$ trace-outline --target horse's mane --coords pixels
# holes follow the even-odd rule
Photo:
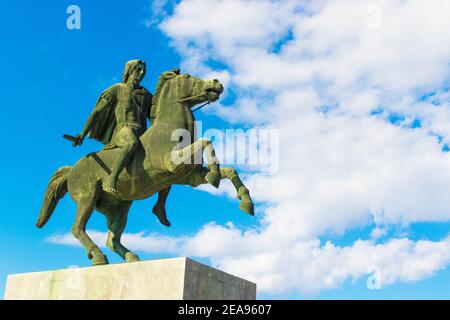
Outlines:
[[[176,69],[176,68],[171,71],[166,71],[162,73],[161,73],[158,79],[158,83],[154,94],[152,100],[151,117],[154,117],[153,113],[154,113],[156,105],[157,105],[162,89],[168,80],[173,78],[179,74],[179,69]]]

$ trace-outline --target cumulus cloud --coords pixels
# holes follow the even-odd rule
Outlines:
[[[233,225],[207,224],[193,236],[160,242],[157,235],[139,235],[136,247],[145,250],[140,244],[156,241],[155,249],[210,258],[214,265],[257,282],[261,291],[275,293],[295,291],[314,293],[338,287],[348,279],[356,280],[377,270],[381,277],[381,287],[400,281],[409,282],[429,277],[450,264],[450,237],[436,241],[389,238],[389,227],[414,223],[450,221],[450,198],[447,193],[450,182],[450,153],[446,152],[450,141],[449,73],[450,69],[450,21],[448,17],[450,2],[443,0],[428,2],[417,0],[400,1],[382,0],[305,1],[245,0],[182,0],[159,26],[171,39],[171,45],[181,54],[183,71],[200,76],[220,78],[237,97],[226,104],[216,104],[203,111],[214,113],[233,125],[262,126],[279,130],[280,148],[279,171],[273,175],[254,173],[244,179],[261,210],[260,225],[241,231]],[[368,240],[359,240],[348,246],[338,246],[329,241],[320,243],[329,234],[343,235],[351,228],[374,225]],[[170,251],[172,241],[181,244],[178,250]]]
[[[263,213],[261,229],[241,234],[236,229],[218,226],[205,226],[189,243],[190,248],[198,247],[199,253],[212,257],[217,264],[238,273],[245,264],[252,266],[246,273],[249,277],[258,275],[257,266],[264,265],[259,278],[266,290],[280,291],[305,287],[315,290],[333,287],[348,277],[356,277],[374,262],[388,275],[399,261],[387,253],[393,248],[406,253],[423,244],[405,239],[391,239],[383,245],[360,241],[348,247],[339,248],[330,243],[321,247],[316,239],[329,233],[343,234],[352,228],[373,223],[372,239],[378,239],[386,235],[385,227],[394,224],[406,225],[417,222],[450,220],[450,201],[446,191],[450,183],[450,155],[442,151],[444,142],[448,140],[448,82],[450,51],[450,23],[445,12],[450,9],[449,2],[395,1],[214,1],[183,0],[172,15],[160,25],[184,59],[184,67],[190,72],[205,75],[214,70],[212,62],[219,60],[227,74],[227,84],[233,88],[237,97],[232,103],[208,109],[232,123],[261,124],[280,130],[280,164],[278,174],[272,176],[253,174],[246,179],[255,199],[268,204]],[[323,280],[330,274],[330,268],[320,268],[320,256],[334,252],[338,255],[354,254],[354,263],[365,261],[359,271],[344,265],[336,279]],[[428,265],[432,271],[448,265],[448,239],[430,245],[440,249],[441,258]],[[397,276],[386,276],[386,283],[410,280],[398,266]],[[216,248],[211,242],[205,249],[200,246],[219,233],[225,240]],[[317,278],[304,276],[299,282],[294,281],[305,267],[317,273]],[[386,257],[382,262],[368,257],[375,251]],[[365,246],[368,254],[357,257],[355,252]],[[428,276],[433,272],[416,272],[417,278]],[[206,20],[196,17],[201,12],[208,12]],[[292,258],[296,253],[309,258],[302,260]],[[301,253],[286,248],[297,247],[305,251]],[[234,247],[234,252],[225,256],[224,251]],[[318,283],[316,288],[306,283]]]
[[[218,113],[227,120],[259,123],[263,121],[282,130],[281,142],[283,166],[279,176],[270,179],[275,181],[298,171],[298,183],[307,182],[305,188],[310,190],[324,182],[328,185],[341,182],[346,187],[361,191],[366,208],[392,218],[393,223],[403,219],[407,222],[434,219],[441,221],[448,218],[448,202],[443,191],[448,183],[449,156],[439,151],[442,147],[430,132],[438,132],[446,140],[447,132],[448,93],[439,93],[433,98],[442,104],[438,107],[430,102],[416,99],[418,93],[437,89],[448,79],[450,46],[447,41],[449,23],[444,12],[449,3],[440,0],[428,6],[421,1],[394,2],[390,1],[369,2],[365,1],[320,2],[313,6],[306,1],[207,1],[185,0],[175,10],[174,15],[163,22],[161,28],[171,37],[191,72],[203,72],[210,59],[220,59],[231,76],[229,83],[242,93],[231,106],[219,106]],[[413,193],[422,199],[408,204],[396,197],[404,193]],[[403,116],[396,126],[387,121],[391,113],[398,113]],[[291,34],[275,53],[271,48],[287,33]],[[423,120],[423,126],[411,131],[410,124],[415,118]],[[379,14],[379,27],[373,28],[370,23],[372,14]],[[433,194],[438,197],[431,207],[424,200]],[[209,12],[206,21],[195,18],[199,12]],[[297,187],[295,192],[287,192],[296,198],[305,192]],[[262,196],[282,201],[268,192],[263,192]],[[248,24],[254,25],[255,33],[247,30]],[[254,177],[264,185],[266,178]],[[232,15],[222,14],[230,11],[237,13]],[[273,99],[265,98],[269,92]],[[349,198],[354,193],[348,190]],[[381,112],[373,115],[381,107]]]
[[[260,291],[281,294],[287,291],[295,290],[307,295],[313,295],[323,290],[339,288],[347,279],[355,281],[363,277],[375,277],[376,287],[380,288],[398,281],[413,282],[431,276],[450,263],[450,236],[441,241],[435,242],[426,240],[412,241],[406,238],[392,239],[385,243],[378,244],[370,240],[358,240],[350,246],[337,246],[329,241],[321,245],[320,240],[296,241],[282,246],[278,243],[273,244],[264,234],[252,231],[242,232],[231,223],[226,226],[222,226],[212,223],[205,226],[193,237],[166,238],[153,234],[147,235],[143,233],[133,234],[124,234],[122,242],[132,250],[154,253],[162,252],[190,256],[213,258],[212,261],[215,266],[256,282]],[[79,242],[70,234],[53,236],[46,240],[51,243],[80,246]],[[88,232],[96,243],[104,243],[106,233],[93,230]]]
[[[253,252],[251,258],[243,255],[237,257],[233,255],[220,257],[220,266],[227,270],[235,270],[245,277],[250,278],[257,282],[261,291],[269,291],[273,293],[283,293],[287,291],[299,291],[307,295],[315,294],[323,290],[339,288],[347,279],[355,281],[363,277],[375,276],[378,288],[400,281],[405,282],[413,282],[431,276],[450,263],[450,237],[438,242],[422,240],[416,242],[406,239],[394,239],[382,244],[376,244],[371,241],[356,240],[351,246],[339,247],[328,241],[322,246],[318,240],[295,242],[285,249],[268,251]]]

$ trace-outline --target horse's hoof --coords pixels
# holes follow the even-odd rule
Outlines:
[[[253,216],[254,216],[254,206],[253,202],[243,201],[240,202],[239,208],[243,211]]]
[[[216,188],[218,188],[220,184],[221,179],[221,175],[220,172],[215,172],[211,171],[206,174],[205,179],[208,183],[212,185]]]
[[[140,258],[135,254],[131,252],[127,252],[125,255],[125,261],[128,262],[136,262],[140,261]]]
[[[160,223],[164,225],[165,226],[170,227],[171,225],[170,221],[167,219],[166,214],[164,209],[160,209],[160,208],[156,206],[152,209],[152,213],[156,215]]]
[[[109,263],[107,258],[105,254],[104,256],[103,254],[101,255],[94,255],[92,260],[92,264],[93,266],[104,265]]]

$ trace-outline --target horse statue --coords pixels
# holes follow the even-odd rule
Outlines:
[[[204,80],[185,74],[174,74],[170,76],[160,77],[153,101],[151,112],[152,125],[140,136],[140,144],[124,170],[120,174],[117,185],[118,194],[106,193],[101,186],[103,180],[107,178],[117,153],[117,149],[106,149],[84,156],[73,166],[63,166],[53,174],[46,190],[42,206],[36,226],[42,228],[50,218],[59,200],[68,192],[77,205],[76,216],[71,232],[81,243],[93,265],[108,264],[107,258],[86,232],[86,225],[94,209],[106,216],[108,232],[106,246],[118,254],[127,262],[139,261],[139,257],[121,244],[121,236],[126,225],[129,210],[133,201],[147,198],[158,192],[166,189],[175,184],[188,185],[195,187],[206,183],[219,188],[220,180],[226,178],[231,180],[237,192],[237,197],[240,201],[240,209],[249,214],[254,215],[254,206],[248,190],[242,182],[235,169],[220,167],[210,140],[202,138],[195,141],[195,119],[192,108],[198,104],[216,101],[223,91],[223,85],[217,80]],[[161,208],[165,203],[165,197],[154,206]],[[206,153],[207,166],[203,166],[203,152]]]

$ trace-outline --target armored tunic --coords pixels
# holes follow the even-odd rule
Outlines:
[[[105,90],[100,96],[94,109],[95,121],[92,122],[88,132],[88,137],[93,138],[101,142],[105,145],[104,149],[110,149],[116,147],[115,139],[118,134],[123,127],[131,127],[138,138],[146,129],[147,125],[146,120],[149,116],[151,107],[152,95],[149,91],[142,87],[137,89],[133,89],[122,83],[118,83]]]

